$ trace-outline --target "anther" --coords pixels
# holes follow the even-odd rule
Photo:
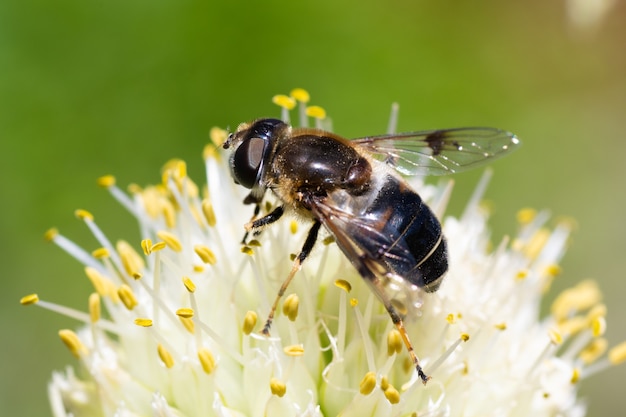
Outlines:
[[[74,213],[77,218],[81,220],[92,221],[93,221],[94,218],[92,214],[86,210],[81,209],[77,209]]]
[[[254,329],[256,325],[258,317],[255,311],[248,311],[245,315],[243,323],[242,330],[244,334],[249,335]]]
[[[208,349],[204,348],[200,348],[197,353],[200,362],[205,373],[210,374],[213,372],[216,366],[215,359],[212,353]]]
[[[108,249],[107,248],[101,247],[92,251],[92,256],[97,259],[106,259],[110,257],[110,253]]]
[[[176,311],[176,315],[180,317],[188,318],[192,318],[194,315],[194,310],[190,308],[181,308]]]
[[[194,293],[196,289],[196,286],[194,282],[188,277],[183,277],[183,283],[186,288],[190,293]]]
[[[361,381],[359,387],[359,392],[363,395],[368,395],[372,392],[376,385],[376,376],[374,372],[368,372]]]
[[[138,302],[131,288],[127,284],[123,284],[118,288],[117,293],[120,299],[125,306],[129,310],[133,310],[134,307],[137,306]]]
[[[65,345],[70,351],[74,357],[78,358],[82,355],[87,354],[87,349],[83,343],[80,340],[77,334],[71,330],[64,329],[57,332],[62,341]]]
[[[283,350],[286,355],[294,357],[301,356],[305,355],[304,354],[304,349],[302,345],[288,345],[290,346],[285,346]]]
[[[98,292],[90,294],[88,301],[89,311],[90,315],[90,319],[92,323],[96,323],[100,319],[101,315],[101,301]]]
[[[153,325],[153,321],[151,319],[145,318],[136,318],[134,321],[134,322],[137,326],[144,327],[150,327]]]
[[[203,214],[206,220],[208,225],[212,227],[216,225],[216,218],[213,206],[210,200],[208,199],[204,199],[201,206]]]
[[[392,356],[395,353],[401,353],[403,348],[403,343],[402,338],[400,332],[396,329],[392,329],[387,336],[387,350],[388,356]]]
[[[271,378],[270,381],[270,385],[271,393],[279,397],[283,397],[285,395],[286,391],[286,384],[276,378]]]
[[[289,319],[292,323],[297,318],[299,307],[299,297],[295,294],[290,294],[285,300],[283,304],[283,312]]]
[[[299,102],[306,103],[310,100],[310,94],[305,89],[299,88],[295,88],[290,91],[290,97],[294,99]]]
[[[103,188],[107,188],[111,187],[115,185],[116,181],[115,177],[112,175],[104,175],[106,176],[102,176],[97,179],[97,185]]]
[[[306,112],[307,116],[312,117],[316,119],[322,120],[326,118],[326,112],[322,107],[318,106],[309,106],[306,108]]]
[[[614,365],[616,365],[626,361],[626,342],[623,342],[609,350],[608,357],[609,361]]]
[[[217,261],[215,254],[206,246],[201,244],[199,244],[194,246],[194,251],[201,259],[205,264],[215,265]]]
[[[162,231],[157,232],[157,236],[166,243],[168,247],[170,247],[173,251],[178,252],[182,252],[182,245],[179,239],[175,235],[170,232],[164,230],[160,230]]]
[[[20,299],[20,304],[23,305],[27,305],[36,304],[39,300],[39,298],[37,294],[30,294],[25,296]]]
[[[396,404],[400,402],[400,395],[396,388],[391,385],[390,385],[384,390],[384,394],[388,401],[392,404]]]
[[[334,281],[335,286],[343,290],[347,293],[349,293],[350,292],[352,288],[350,283],[347,281],[342,279],[338,279]]]
[[[158,354],[161,360],[165,366],[169,369],[171,369],[174,365],[174,361],[172,356],[168,350],[162,345],[158,343],[157,350]]]
[[[58,229],[54,228],[49,228],[44,234],[44,239],[47,241],[53,241],[54,239],[59,233]]]
[[[272,98],[272,102],[277,105],[287,110],[292,110],[296,105],[296,100],[286,95],[276,95]]]

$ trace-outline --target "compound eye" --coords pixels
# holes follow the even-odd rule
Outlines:
[[[233,156],[232,163],[232,173],[236,182],[249,189],[253,187],[256,182],[259,171],[263,162],[264,153],[266,145],[266,140],[257,137],[253,137],[245,141],[238,147]]]

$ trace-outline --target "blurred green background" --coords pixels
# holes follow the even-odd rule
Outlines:
[[[250,118],[279,115],[269,98],[298,86],[310,90],[314,104],[323,105],[334,119],[334,130],[348,137],[384,132],[392,100],[401,103],[400,130],[492,124],[518,133],[525,143],[518,153],[492,164],[496,172],[487,196],[494,204],[494,239],[515,231],[515,212],[526,205],[577,219],[578,227],[553,292],[589,277],[599,279],[609,308],[607,336],[613,346],[625,338],[626,201],[626,10],[622,1],[603,17],[585,25],[573,14],[575,1],[414,1],[245,1],[83,0],[5,0],[0,3],[0,146],[3,200],[0,233],[2,241],[3,286],[0,319],[4,336],[0,380],[0,416],[48,416],[46,386],[52,371],[75,362],[55,335],[59,328],[76,326],[73,321],[35,308],[20,307],[19,297],[35,291],[44,298],[84,310],[90,287],[79,265],[55,247],[43,242],[42,233],[52,225],[91,250],[95,244],[83,224],[73,217],[74,208],[89,209],[112,238],[139,239],[134,224],[94,181],[101,174],[115,174],[120,184],[158,182],[160,165],[172,156],[186,159],[192,176],[203,183],[201,152],[211,126],[233,127]],[[626,409],[626,365],[582,381],[582,395],[590,400],[590,416],[618,416]],[[481,172],[459,175],[450,212],[458,214]],[[581,0],[588,5],[600,4],[603,0]]]

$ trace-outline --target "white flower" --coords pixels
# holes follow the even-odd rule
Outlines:
[[[518,235],[491,248],[486,211],[479,204],[490,175],[485,175],[461,218],[445,217],[444,226],[451,256],[449,273],[439,292],[423,296],[420,317],[407,316],[406,325],[426,373],[433,376],[426,386],[418,382],[413,365],[385,310],[333,242],[319,243],[289,288],[273,324],[271,338],[258,334],[278,288],[291,269],[290,254],[299,250],[307,233],[306,225],[283,219],[242,248],[243,226],[253,213],[241,203],[246,191],[233,183],[223,156],[212,144],[205,150],[207,188],[203,193],[187,176],[183,161],[171,161],[164,167],[162,184],[142,189],[134,185],[129,196],[116,187],[112,176],[99,181],[138,221],[143,242],[113,244],[97,226],[91,214],[80,209],[77,214],[93,232],[101,247],[89,253],[51,229],[47,237],[81,262],[96,291],[90,295],[88,314],[40,300],[35,294],[22,298],[22,304],[36,304],[76,318],[85,324],[78,331],[60,330],[59,335],[78,361],[77,374],[72,368],[54,374],[48,390],[54,416],[516,416],[584,415],[585,406],[577,397],[577,381],[624,359],[626,346],[620,345],[606,354],[604,307],[600,302],[600,293],[592,282],[584,282],[558,296],[548,317],[539,317],[539,306],[543,292],[557,274],[569,232],[566,222],[549,231],[545,226],[548,215],[527,209],[520,212]],[[440,217],[451,191],[450,184],[439,187],[412,183]],[[293,107],[295,100],[279,95],[275,101],[285,108]],[[300,105],[302,110],[324,118],[322,109]],[[301,102],[309,101],[302,90],[292,94]],[[214,139],[223,132],[214,130]]]

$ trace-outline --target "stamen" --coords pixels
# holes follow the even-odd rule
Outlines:
[[[145,267],[145,263],[143,259],[133,248],[128,242],[121,240],[117,242],[116,249],[119,254],[121,262],[126,273],[131,276],[142,271]]]
[[[156,232],[157,236],[166,243],[169,248],[176,252],[182,252],[182,245],[180,241],[173,233],[163,230]]]
[[[586,280],[581,282],[574,287],[565,290],[558,295],[551,307],[552,314],[558,321],[563,320],[574,312],[589,309],[600,302],[602,295],[595,282],[591,280]]]
[[[401,353],[403,349],[403,341],[400,333],[397,329],[393,329],[388,333],[387,340],[387,352],[388,356],[392,356],[395,353]]]
[[[185,287],[190,293],[194,293],[196,290],[196,286],[194,282],[188,277],[183,277],[182,279]]]
[[[216,224],[216,218],[213,206],[210,200],[207,198],[202,201],[202,206],[201,204],[203,214],[209,226],[214,227]]]
[[[150,327],[153,325],[153,321],[151,319],[145,318],[136,318],[134,321],[135,324],[142,327]]]
[[[129,310],[133,310],[135,306],[137,306],[138,302],[131,288],[127,284],[122,284],[118,289],[117,293],[120,299],[125,306]]]
[[[21,298],[20,301],[21,305],[30,305],[39,302],[39,298],[37,294],[30,294]]]
[[[146,256],[150,255],[152,251],[152,248],[153,244],[151,239],[143,239],[140,244],[141,247],[143,251]]]
[[[103,259],[108,258],[110,257],[110,253],[108,249],[106,248],[99,248],[93,251],[92,252],[92,256],[97,259]]]
[[[243,324],[242,329],[245,335],[249,335],[254,329],[256,325],[258,317],[255,311],[248,311],[245,316]]]
[[[217,262],[216,256],[215,255],[208,247],[204,245],[199,244],[194,246],[194,250],[195,252],[201,259],[205,264],[215,265]]]
[[[195,334],[195,324],[193,320],[193,319],[180,316],[178,316],[180,321],[188,332],[191,334]]]
[[[169,369],[171,369],[174,365],[174,361],[172,356],[168,350],[161,344],[158,344],[157,349],[158,354],[161,360],[165,366]]]
[[[608,341],[603,338],[597,338],[592,340],[590,344],[584,349],[580,352],[579,356],[582,361],[585,365],[590,365],[603,355],[607,351],[608,347]]]
[[[368,395],[372,392],[376,385],[376,375],[374,372],[370,371],[371,372],[367,372],[363,379],[361,381],[359,387],[359,392],[363,395]]]
[[[440,365],[444,363],[444,362],[456,349],[462,342],[467,342],[470,337],[468,333],[462,333],[458,339],[434,362],[424,370],[424,373],[428,375],[432,375]]]
[[[310,101],[310,94],[305,89],[301,88],[295,88],[290,91],[290,97],[301,103],[306,103]]]
[[[114,176],[112,175],[104,175],[106,176],[102,176],[97,179],[97,185],[103,188],[108,188],[113,186],[116,184],[116,180]]]
[[[288,345],[290,346],[285,346],[283,350],[286,355],[295,357],[304,355],[304,347],[301,345]]]
[[[299,305],[299,297],[295,294],[290,294],[285,300],[283,304],[283,313],[288,317],[291,322],[295,321],[298,315]]]
[[[396,388],[391,385],[390,385],[384,390],[384,394],[388,401],[392,404],[396,404],[400,402],[400,395]]]
[[[283,397],[285,395],[286,391],[286,387],[285,383],[277,379],[272,377],[270,380],[270,385],[271,393],[279,397]]]
[[[352,288],[351,284],[347,281],[342,279],[339,279],[334,281],[335,286],[343,290],[347,293],[349,293],[350,292]]]
[[[208,349],[204,348],[200,348],[197,353],[200,362],[205,373],[210,374],[215,370],[216,364],[215,359],[213,355]]]
[[[306,107],[306,115],[313,118],[320,120],[321,120],[325,119],[327,115],[325,109],[320,106],[310,106]]]
[[[192,318],[194,315],[194,310],[190,308],[181,308],[176,311],[176,315],[180,317],[187,318]]]
[[[70,351],[75,358],[80,359],[80,357],[87,354],[88,350],[79,338],[77,334],[71,330],[67,329],[63,329],[58,332],[58,334],[62,341]]]
[[[93,221],[94,219],[93,215],[90,212],[86,210],[81,209],[77,209],[74,213],[77,218],[81,220],[88,221]]]
[[[98,293],[91,293],[88,300],[90,318],[92,323],[95,323],[99,321],[101,316],[101,302],[100,297]]]

